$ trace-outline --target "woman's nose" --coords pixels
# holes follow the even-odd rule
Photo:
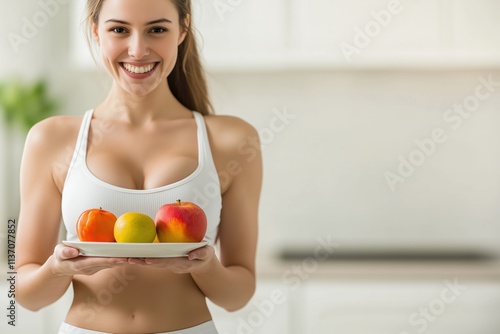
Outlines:
[[[129,49],[128,54],[132,57],[139,59],[143,58],[145,56],[149,55],[149,46],[147,45],[147,41],[143,37],[138,34],[136,34],[130,38]]]

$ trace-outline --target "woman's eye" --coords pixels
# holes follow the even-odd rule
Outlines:
[[[156,33],[161,33],[166,32],[166,29],[162,27],[155,27],[151,29],[151,32]]]
[[[122,34],[126,32],[127,31],[123,28],[118,27],[111,29],[111,31],[118,34]]]

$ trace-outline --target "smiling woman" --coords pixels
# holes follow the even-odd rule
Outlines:
[[[177,61],[177,53],[178,47],[183,41],[187,32],[181,27],[180,18],[173,3],[169,1],[163,1],[158,4],[157,13],[167,13],[169,18],[160,17],[150,20],[142,2],[134,1],[129,1],[128,12],[123,5],[123,1],[109,0],[101,2],[101,12],[97,17],[93,14],[92,29],[93,37],[100,47],[103,63],[108,72],[112,74],[116,84],[120,85],[123,90],[133,94],[141,96],[146,95],[160,84],[172,70]],[[189,26],[189,18],[185,17],[182,25]],[[147,67],[150,71],[144,72]]]
[[[57,116],[45,120],[32,127],[27,139],[21,167],[21,207],[16,242],[16,268],[18,273],[17,302],[30,310],[39,310],[58,300],[72,284],[74,300],[58,333],[217,333],[205,299],[231,311],[243,307],[254,293],[258,206],[261,187],[262,171],[260,151],[250,160],[238,151],[247,138],[258,138],[256,130],[243,120],[233,117],[213,115],[193,33],[189,0],[87,0],[87,21],[92,40],[98,47],[103,64],[113,81],[109,94],[99,105],[79,117]],[[61,217],[66,227],[68,241],[78,241],[75,225],[80,214],[88,209],[103,208],[117,216],[130,212],[140,212],[152,217],[163,204],[180,199],[200,205],[207,217],[206,245],[190,252],[187,257],[157,257],[153,258],[115,257],[80,256],[78,249],[57,243]],[[225,170],[231,163],[239,165],[239,172],[228,174]],[[200,198],[199,194],[209,185],[212,189],[209,196]],[[220,248],[220,257],[216,256],[214,248],[216,242]],[[74,149],[68,158],[68,146]]]
[[[144,21],[143,26],[138,27],[140,33],[150,37],[150,40],[156,40],[156,46],[166,48],[161,54],[174,51],[176,60],[167,79],[170,89],[175,97],[184,105],[192,110],[196,110],[205,115],[213,113],[213,108],[209,99],[203,70],[201,64],[198,50],[191,22],[191,1],[175,0],[165,2],[165,7],[175,5],[178,13],[170,17],[159,18],[151,21]],[[104,0],[92,0],[87,2],[87,10],[88,16],[86,20],[89,26],[87,38],[90,46],[95,41],[99,44],[96,28],[100,26],[104,31],[108,31],[116,35],[125,35],[133,33],[133,26],[131,22],[110,17],[103,20],[100,11],[103,5]],[[123,67],[133,73],[141,72],[145,64],[141,62],[137,64],[122,62]],[[144,5],[140,2],[136,2],[132,5],[138,6],[135,13],[141,13]],[[148,64],[156,70],[157,62]],[[138,48],[131,52],[143,52]],[[99,25],[99,21],[104,22],[106,25]],[[122,39],[126,36],[114,36]],[[117,15],[114,10],[111,15]],[[177,34],[177,39],[171,40]],[[140,69],[134,71],[133,67]],[[135,47],[141,48],[140,44]],[[144,72],[148,72],[145,67]]]

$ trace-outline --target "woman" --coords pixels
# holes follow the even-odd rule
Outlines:
[[[58,300],[72,283],[74,299],[59,333],[217,333],[206,304],[206,298],[229,311],[240,309],[249,301],[255,290],[255,259],[257,235],[257,215],[262,175],[260,152],[244,147],[249,138],[257,138],[257,133],[250,125],[235,117],[209,115],[211,109],[192,31],[190,0],[87,0],[89,29],[99,49],[104,67],[113,79],[113,85],[104,101],[82,117],[60,116],[47,119],[34,126],[28,135],[21,170],[21,208],[17,236],[18,302],[27,309],[38,310]],[[197,203],[206,211],[208,220],[207,246],[191,251],[187,257],[150,259],[82,257],[77,249],[57,244],[61,217],[67,230],[67,239],[76,240],[75,223],[82,210],[101,207],[118,215],[128,211],[138,211],[153,216],[158,207],[179,198]],[[214,244],[217,239],[220,247],[219,256],[215,255]]]

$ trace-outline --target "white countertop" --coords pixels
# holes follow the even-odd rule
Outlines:
[[[310,258],[303,260],[283,260],[270,257],[268,258],[258,258],[257,263],[257,270],[259,279],[280,279],[285,275],[293,273],[297,275],[307,275],[308,279],[327,280],[372,280],[376,279],[385,280],[390,279],[407,280],[425,280],[446,279],[452,277],[458,277],[469,280],[500,281],[500,260],[484,261],[388,261],[366,260],[321,261]]]

